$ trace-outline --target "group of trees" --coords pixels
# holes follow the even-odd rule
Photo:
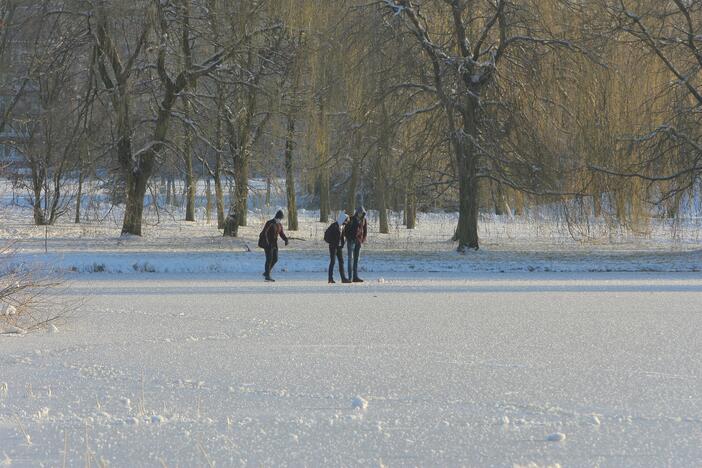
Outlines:
[[[79,222],[83,184],[100,179],[125,206],[122,233],[141,235],[145,195],[165,188],[170,198],[174,174],[184,182],[185,220],[194,221],[198,178],[206,181],[208,201],[213,183],[218,227],[223,229],[227,212],[235,214],[239,225],[245,225],[250,178],[285,179],[290,228],[297,229],[297,196],[303,193],[325,222],[333,209],[352,210],[359,202],[379,212],[379,231],[388,232],[388,209],[403,211],[406,227],[413,228],[418,210],[441,208],[460,212],[455,237],[460,250],[479,247],[478,224],[480,211],[519,213],[533,203],[586,201],[591,216],[609,215],[623,224],[655,204],[674,217],[681,202],[699,190],[702,150],[699,120],[702,103],[702,0],[344,0],[135,0],[127,3],[98,0],[3,0],[0,9],[0,144],[14,148],[24,161],[15,181],[28,190],[37,224],[50,224],[72,207]],[[226,207],[227,185],[234,187]]]

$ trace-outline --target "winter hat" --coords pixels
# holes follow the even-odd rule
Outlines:
[[[363,206],[360,206],[356,209],[355,214],[355,215],[360,216],[365,216],[367,212]]]
[[[338,216],[337,221],[338,225],[340,226],[348,219],[348,215],[343,211],[341,211]]]
[[[281,221],[284,217],[284,213],[282,209],[281,209],[277,211],[275,215],[275,219],[281,219]]]

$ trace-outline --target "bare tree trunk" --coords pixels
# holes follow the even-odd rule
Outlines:
[[[59,204],[61,197],[61,182],[63,169],[61,164],[59,168],[55,171],[53,181],[54,186],[53,189],[53,194],[51,197],[50,209],[49,214],[50,215],[48,224],[53,225],[58,218],[59,214]],[[48,186],[47,191],[48,193]]]
[[[617,221],[622,225],[626,223],[627,219],[625,194],[622,189],[615,191],[614,195],[615,199],[615,210]]]
[[[376,179],[375,184],[376,202],[379,213],[379,233],[384,234],[389,233],[389,227],[387,209],[387,195],[385,175],[385,166],[384,161],[390,157],[390,138],[387,111],[383,102],[382,109],[382,115],[383,123],[380,127],[380,131],[377,156],[376,157],[375,171]]]
[[[402,214],[403,212],[403,217],[402,224],[406,226],[407,226],[408,220],[407,216],[408,214],[408,195],[406,191],[404,195]]]
[[[678,216],[683,195],[683,191],[677,191],[674,196],[667,200],[666,214],[669,219],[676,219]]]
[[[360,176],[360,159],[357,154],[360,150],[360,131],[357,130],[354,139],[354,144],[351,150],[352,154],[351,167],[351,176],[350,176],[346,202],[346,210],[349,215],[354,213],[356,207],[357,199],[356,201],[358,184]]]
[[[217,213],[217,223],[218,229],[224,229],[226,221],[224,211],[224,193],[222,185],[222,154],[225,144],[222,122],[225,117],[225,96],[222,82],[217,79],[216,86],[217,114],[216,117],[216,141],[217,149],[215,157],[215,167],[213,176],[215,188],[215,197]],[[208,0],[206,4],[208,9],[208,15],[210,15],[210,23],[215,44],[220,42],[220,34],[217,22],[217,17],[220,13],[218,9],[218,2],[215,0]]]
[[[298,230],[298,219],[296,202],[295,183],[295,179],[293,159],[294,154],[295,122],[294,117],[288,116],[288,122],[285,147],[285,161],[286,187],[288,219],[288,229],[292,231]]]
[[[329,213],[331,212],[330,203],[330,183],[328,170],[324,168],[320,168],[319,178],[320,196],[320,222],[325,223],[329,223]]]
[[[186,199],[186,206],[185,221],[195,222],[195,210],[196,180],[194,175],[193,162],[193,140],[192,131],[188,123],[184,123],[184,153],[186,173],[186,191],[185,195]],[[190,8],[190,0],[181,0],[180,5],[182,12],[183,27],[181,40],[182,54],[186,69],[192,69],[192,55],[189,32],[191,11]],[[196,81],[188,76],[183,92],[183,104],[186,120],[191,119],[193,115],[192,102],[191,104],[189,93],[196,91]]]
[[[172,193],[171,189],[172,185],[172,178],[170,174],[169,174],[166,179],[166,200],[165,202],[167,206],[171,206],[173,203]]]
[[[515,216],[523,216],[525,209],[525,205],[524,194],[518,191],[514,191],[514,206]]]
[[[414,193],[412,182],[410,181],[406,195],[405,213],[404,215],[406,227],[408,229],[415,229],[416,225],[416,209],[417,199],[415,191]]]
[[[35,163],[31,163],[32,180],[33,202],[33,214],[35,225],[39,226],[46,224],[46,220],[45,213],[42,207],[42,188],[44,184],[42,170],[41,168],[37,168]]]
[[[493,192],[493,197],[494,211],[495,215],[500,216],[504,215],[504,206],[505,208],[504,193],[502,183],[498,182],[497,181],[495,190]]]
[[[357,200],[357,191],[358,183],[360,176],[360,164],[356,158],[352,162],[351,175],[350,177],[346,204],[348,213],[352,214],[356,208]]]
[[[215,190],[215,194],[217,213],[217,223],[219,229],[223,229],[225,224],[224,209],[224,192],[222,187],[221,170],[222,163],[221,159],[221,154],[218,152],[216,156],[214,176]]]
[[[459,163],[459,217],[456,235],[456,239],[459,243],[458,250],[462,252],[466,248],[479,249],[479,242],[477,229],[478,223],[478,187],[475,164],[473,160],[465,155]]]
[[[129,174],[127,181],[126,192],[127,198],[124,216],[124,220],[122,230],[122,234],[130,234],[142,236],[142,220],[144,204],[144,200],[148,178],[144,173],[139,172],[135,174]]]
[[[191,129],[185,124],[184,133],[184,148],[185,172],[186,194],[186,204],[185,221],[195,221],[195,207],[196,185],[194,174],[192,155],[193,149]],[[185,110],[185,115],[189,118],[192,112],[192,107],[186,97]]]
[[[193,172],[192,155],[186,155],[186,177],[185,181],[186,185],[185,189],[186,205],[185,221],[195,221],[195,197],[196,193],[195,186],[195,180]]]
[[[472,97],[468,97],[465,102],[462,117],[463,126],[462,131],[463,135],[454,135],[452,140],[457,159],[457,164],[459,180],[459,218],[456,233],[456,239],[458,243],[458,250],[462,252],[467,248],[478,250],[479,246],[478,227],[479,200],[477,170],[477,151],[474,142],[477,137],[476,115],[477,109]]]
[[[379,233],[384,234],[389,234],[389,225],[387,208],[386,193],[385,187],[381,184],[378,195],[379,224]]]
[[[384,173],[382,161],[384,150],[380,150],[376,162],[376,178],[375,187],[377,208],[379,212],[379,232],[383,234],[389,233],[389,227],[387,209],[386,184],[384,178]]]
[[[328,155],[328,145],[327,138],[328,138],[324,113],[324,104],[320,102],[320,106],[318,111],[317,146],[318,157],[320,162],[318,179],[319,183],[320,209],[320,222],[325,223],[329,223],[329,214],[331,210],[330,203],[330,187],[329,172],[326,166]]]
[[[601,201],[602,195],[599,190],[595,190],[595,191],[592,196],[593,198],[593,203],[594,217],[596,218],[600,218],[602,214],[602,203]]]
[[[123,170],[126,175],[126,193],[127,199],[122,230],[122,234],[142,235],[142,217],[147,183],[153,171],[156,156],[163,144],[153,147],[146,151],[139,160],[138,166],[133,168],[131,150],[126,157],[120,158]],[[168,130],[170,111],[176,98],[175,88],[169,88],[162,104],[154,133],[155,141],[164,141]]]
[[[236,219],[236,213],[231,211],[225,220],[223,235],[225,237],[238,237],[238,232],[239,224]]]
[[[83,169],[84,168],[80,167],[78,177],[78,186],[76,198],[76,206],[74,222],[76,224],[80,224],[81,206],[81,202],[83,191]]]
[[[271,201],[272,179],[270,175],[269,174],[266,178],[266,188],[265,201],[265,205],[266,207],[270,207]]]
[[[222,120],[224,117],[224,95],[221,83],[217,82],[217,104],[216,139],[217,149],[215,157],[215,166],[213,175],[215,187],[215,195],[217,214],[217,223],[218,229],[224,229],[225,225],[224,204],[224,192],[222,186],[222,153],[224,146],[224,138],[222,126]]]
[[[208,225],[211,221],[212,201],[211,181],[209,177],[207,177],[206,182],[206,217]]]
[[[242,148],[238,148],[238,153],[234,159],[234,170],[235,186],[234,195],[235,199],[234,204],[237,219],[239,226],[247,226],[248,196],[249,188],[248,183],[249,175],[248,154],[246,149]]]

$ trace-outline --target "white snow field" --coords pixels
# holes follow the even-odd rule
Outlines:
[[[0,338],[0,460],[11,466],[109,466],[558,466],[695,466],[702,460],[702,339],[702,277],[693,273],[630,273],[402,274],[357,285],[326,285],[315,275],[303,273],[280,275],[275,285],[262,282],[256,275],[182,275],[144,273],[136,275],[78,275],[65,294],[86,299],[85,304],[53,332]]]

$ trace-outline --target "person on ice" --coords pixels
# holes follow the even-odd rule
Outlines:
[[[289,241],[284,232],[282,222],[284,215],[283,210],[278,210],[274,218],[266,222],[259,236],[259,247],[264,249],[266,258],[265,263],[265,270],[263,274],[266,281],[274,282],[275,281],[271,276],[271,272],[278,260],[278,246],[277,241],[279,236],[284,240],[286,247]]]
[[[339,270],[342,283],[348,283],[352,282],[346,276],[344,271],[343,250],[345,242],[343,231],[349,218],[347,214],[341,211],[336,221],[329,226],[325,232],[324,239],[329,245],[329,251],[330,261],[328,269],[328,283],[332,284],[335,283],[333,276],[333,272],[335,264],[335,260],[338,259]]]
[[[358,275],[358,262],[360,254],[361,245],[367,240],[367,228],[366,211],[362,206],[357,208],[350,222],[347,226],[344,231],[347,242],[348,264],[348,272],[353,282],[364,282]]]

